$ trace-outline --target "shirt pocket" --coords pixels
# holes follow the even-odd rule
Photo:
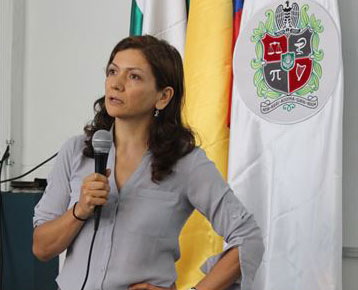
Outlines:
[[[167,236],[167,230],[173,214],[175,214],[179,199],[179,194],[174,192],[135,188],[129,197],[121,201],[119,207],[119,218],[124,224],[127,231],[132,233],[154,237],[163,237]]]

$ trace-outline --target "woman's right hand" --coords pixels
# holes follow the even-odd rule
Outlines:
[[[93,213],[96,206],[100,206],[105,204],[108,198],[110,190],[109,182],[108,178],[111,173],[110,169],[106,169],[106,176],[98,173],[94,173],[84,178],[81,188],[81,192],[79,201],[75,209],[76,210],[75,215],[83,219],[88,219]]]

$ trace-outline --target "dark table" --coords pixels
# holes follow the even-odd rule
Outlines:
[[[32,252],[32,237],[33,229],[32,222],[34,207],[42,196],[42,192],[23,192],[19,193],[9,192],[2,192],[3,212],[0,217],[3,222],[3,237],[2,241],[4,258],[3,290],[55,290],[58,288],[55,281],[58,273],[58,266],[59,262],[57,257],[48,262],[44,263],[36,259]]]

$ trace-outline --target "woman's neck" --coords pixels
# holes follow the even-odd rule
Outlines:
[[[150,122],[145,122],[122,120],[118,118],[115,118],[114,129],[114,139],[117,152],[140,151],[146,151],[148,147],[149,130]]]

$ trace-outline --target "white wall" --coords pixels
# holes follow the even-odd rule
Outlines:
[[[358,33],[357,29],[358,25],[358,2],[355,0],[342,0],[338,2],[340,11],[342,32],[345,87],[344,103],[343,138],[343,246],[353,248],[356,257],[358,252],[358,170],[358,103]],[[343,290],[356,290],[358,286],[358,258],[345,258],[344,257],[342,267]]]
[[[12,171],[12,175],[27,171],[56,152],[61,144],[70,136],[83,133],[82,128],[93,116],[93,101],[104,94],[104,69],[111,51],[115,44],[129,33],[130,6],[131,0],[108,0],[104,1],[86,0],[65,0],[59,1],[37,0],[35,1],[26,1],[25,32],[25,44],[24,73],[22,109],[16,117],[17,125],[13,133],[21,131],[22,135],[16,138],[13,150],[17,153],[14,157],[15,165]],[[50,167],[51,163],[28,176],[25,180],[31,180],[35,177],[46,177]]]
[[[15,44],[19,44],[15,38],[15,34],[17,39],[24,39],[23,34],[19,33],[20,32],[15,30],[20,27],[24,22],[23,13],[19,13],[19,20],[16,26],[13,22],[13,17],[16,13],[17,7],[11,0],[0,0],[0,155],[2,157],[7,145],[7,141],[11,140],[11,128],[12,124],[11,120],[12,110],[12,80],[14,71],[19,72],[20,70],[15,69],[13,61],[13,56],[17,55],[18,49],[15,49]],[[7,176],[3,173],[7,173],[11,166],[4,166],[2,172],[2,178]],[[22,52],[24,49],[24,45],[16,45]],[[22,88],[23,79],[20,79],[20,83]],[[19,58],[23,60],[23,57]]]
[[[345,87],[344,112],[343,153],[343,197],[344,233],[345,246],[354,246],[358,247],[358,228],[357,224],[358,218],[358,148],[358,59],[358,20],[357,16],[358,12],[358,2],[353,0],[339,1],[340,7],[342,31]]]

